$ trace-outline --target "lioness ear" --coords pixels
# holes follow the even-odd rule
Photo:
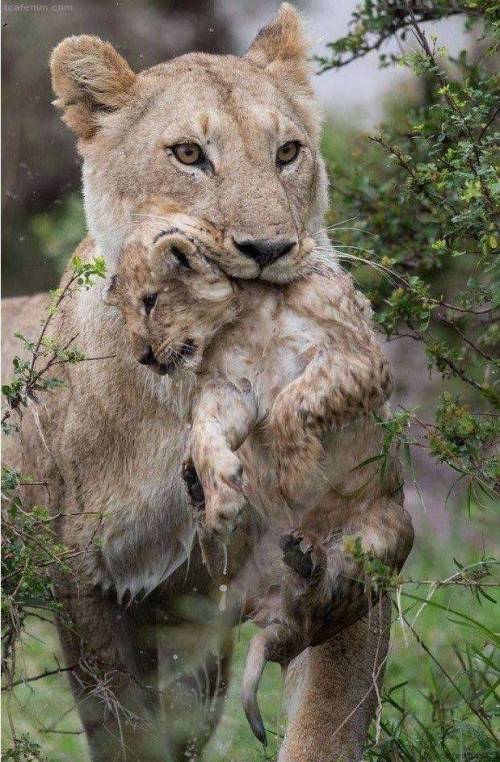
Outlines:
[[[298,86],[308,94],[313,94],[309,79],[310,69],[307,58],[308,47],[300,15],[293,6],[286,2],[281,4],[277,17],[259,32],[245,56],[254,63],[280,78],[286,80],[292,86]]]
[[[99,112],[115,111],[127,102],[130,90],[135,79],[135,75],[126,62],[116,51],[111,44],[104,42],[96,36],[83,35],[65,38],[53,51],[50,60],[53,90],[58,98],[53,103],[64,111],[63,120],[80,138],[89,139],[97,129]]]

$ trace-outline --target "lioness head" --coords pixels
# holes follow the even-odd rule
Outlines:
[[[210,225],[180,212],[175,204],[152,200],[142,204],[134,215],[137,221],[133,230],[125,239],[114,274],[104,296],[105,303],[119,308],[125,321],[135,359],[161,375],[180,369],[198,370],[206,347],[222,326],[232,321],[237,313],[236,285],[213,263],[215,255],[220,252],[224,237]]]
[[[301,274],[305,238],[319,231],[326,202],[326,177],[319,151],[319,117],[308,75],[307,52],[299,16],[291,6],[284,2],[275,20],[260,32],[244,57],[220,56],[197,53],[182,56],[136,74],[110,44],[90,35],[65,38],[51,54],[52,84],[65,122],[76,132],[83,163],[84,198],[89,230],[112,269],[131,224],[131,212],[136,203],[153,195],[171,199],[190,216],[208,220],[223,233],[223,244],[217,252],[217,262],[226,273],[237,278],[259,278],[278,283],[287,282]]]

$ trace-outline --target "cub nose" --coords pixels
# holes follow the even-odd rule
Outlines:
[[[238,240],[233,238],[235,246],[240,252],[254,260],[259,266],[263,267],[274,262],[282,256],[288,253],[294,246],[296,241],[282,238],[278,239],[248,239]]]

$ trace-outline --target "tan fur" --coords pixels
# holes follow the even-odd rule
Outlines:
[[[103,303],[99,286],[74,295],[65,305],[52,330],[64,342],[77,335],[76,345],[89,357],[114,357],[58,368],[65,386],[44,400],[37,423],[28,410],[23,421],[22,452],[7,441],[7,462],[49,482],[33,498],[54,508],[60,540],[74,550],[73,573],[55,580],[63,608],[60,631],[67,663],[73,666],[73,685],[94,760],[155,760],[195,758],[218,720],[229,656],[227,631],[201,621],[186,623],[186,601],[217,598],[217,589],[203,565],[181,470],[190,437],[188,418],[195,372],[156,375],[136,361],[138,353],[117,311]],[[304,43],[297,14],[287,5],[268,31],[261,34],[246,58],[189,54],[135,75],[109,44],[88,36],[68,38],[53,51],[51,65],[56,101],[78,138],[89,236],[76,251],[83,259],[104,254],[112,276],[124,241],[137,224],[136,206],[154,194],[168,200],[179,210],[224,232],[212,262],[238,280],[257,278],[270,284],[285,284],[305,273],[306,241],[311,237],[323,247],[328,243],[321,229],[326,203],[326,175],[319,151],[319,111],[303,78],[307,65],[300,52]],[[304,654],[290,664],[291,724],[279,759],[286,761],[304,759],[300,745],[301,727],[307,736],[309,762],[340,759],[343,748],[359,750],[372,712],[356,712],[340,738],[315,726],[316,703],[337,718],[347,713],[372,669],[358,658],[366,643],[366,627],[349,629],[343,655],[322,646]],[[269,557],[278,576],[283,562],[271,552],[278,542],[251,525],[247,535],[238,532],[231,549],[241,548],[242,573],[230,572],[242,589]],[[42,298],[8,300],[4,310],[6,377],[10,377],[10,358],[19,351],[11,333],[21,325],[25,336],[37,336]],[[283,238],[296,242],[288,254],[262,268],[235,247],[234,238]],[[171,145],[186,140],[198,142],[211,160],[213,173],[177,163]],[[184,652],[191,671],[167,671],[169,689],[161,694],[168,712],[166,727],[155,720],[164,665],[173,670],[172,649]],[[275,503],[283,516],[278,483],[265,484],[268,464],[261,462],[263,481],[259,494],[250,496],[253,505]],[[274,159],[277,148],[290,139],[303,144],[297,161],[279,172]],[[259,469],[259,459],[267,451],[262,431],[262,449],[252,448],[244,470]],[[345,686],[336,671],[346,668],[364,678]],[[386,653],[387,633],[376,650],[372,634],[366,652]],[[102,685],[119,701],[110,708],[102,702]],[[264,580],[256,598],[274,605]],[[346,440],[338,456],[344,466],[350,445]],[[343,499],[331,497],[341,513]],[[317,514],[330,509],[327,497]],[[359,759],[358,750],[345,759]]]
[[[143,341],[161,366],[176,347],[190,347],[189,355],[176,351],[176,362],[166,366],[172,374],[197,371],[191,414],[190,455],[203,492],[205,559],[212,570],[217,568],[217,542],[210,532],[226,534],[231,557],[232,535],[247,505],[250,511],[247,522],[264,525],[270,537],[285,525],[286,507],[291,508],[290,527],[280,540],[289,570],[280,583],[269,557],[261,566],[258,580],[244,571],[236,573],[237,596],[252,602],[247,612],[266,630],[252,642],[243,688],[244,701],[257,736],[264,738],[263,726],[254,706],[256,687],[266,658],[286,665],[308,645],[321,643],[361,616],[369,606],[370,594],[363,590],[362,567],[344,547],[345,535],[360,538],[362,549],[399,571],[414,540],[411,520],[402,506],[400,473],[394,454],[389,455],[382,480],[377,467],[360,466],[382,450],[384,432],[371,413],[386,417],[384,403],[393,389],[388,365],[373,334],[368,304],[353,288],[349,277],[334,265],[327,265],[310,246],[306,275],[281,289],[262,283],[232,283],[207,261],[222,239],[206,225],[186,216],[170,213],[169,205],[152,202],[150,218],[124,247],[108,298],[125,316],[132,343]],[[281,589],[273,607],[258,597],[263,585]],[[270,505],[269,485],[276,484],[283,498]],[[154,304],[146,313],[143,303],[144,294],[155,294]],[[255,430],[265,427],[265,448]],[[268,485],[268,494],[260,494],[262,483]],[[220,580],[223,568],[214,573]]]

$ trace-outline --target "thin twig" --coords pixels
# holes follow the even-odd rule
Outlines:
[[[17,686],[33,682],[54,675],[74,670],[79,664],[74,664],[67,667],[59,667],[53,670],[48,670],[32,677],[25,677],[13,682],[7,686],[2,686],[2,691],[11,689]]]

